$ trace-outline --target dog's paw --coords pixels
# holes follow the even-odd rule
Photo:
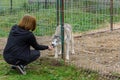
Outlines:
[[[54,58],[58,58],[57,54],[56,56],[55,54]]]
[[[62,54],[61,51],[57,54],[61,55]]]
[[[66,56],[66,60],[69,60],[69,56]]]

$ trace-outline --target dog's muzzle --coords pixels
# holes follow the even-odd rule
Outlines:
[[[55,48],[55,45],[54,44],[50,44],[54,47],[52,48]]]

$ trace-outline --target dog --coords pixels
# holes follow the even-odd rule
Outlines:
[[[70,50],[72,50],[72,54],[75,54],[75,51],[74,51],[74,39],[73,39],[72,26],[69,24],[65,23],[63,27],[64,27],[64,44],[65,44],[65,48],[67,49],[65,50],[66,52],[65,52],[65,58],[67,60],[71,59],[69,58],[69,55],[70,55]],[[55,34],[53,35],[53,37],[52,37],[52,46],[55,48],[55,56],[53,57],[58,58],[58,54],[61,54],[61,25],[59,25],[56,28]],[[70,49],[71,48],[71,49]]]

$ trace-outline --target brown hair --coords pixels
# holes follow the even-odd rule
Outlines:
[[[26,30],[30,30],[34,31],[36,28],[36,18],[30,15],[27,14],[24,16],[23,17],[19,23],[18,26],[25,29]]]

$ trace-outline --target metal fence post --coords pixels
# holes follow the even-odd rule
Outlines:
[[[57,0],[56,4],[57,14],[57,27],[59,24],[59,9],[60,11],[59,7],[60,8],[59,4],[59,0]]]
[[[61,41],[62,45],[61,43],[62,51],[62,59],[64,59],[64,26],[63,28],[64,24],[64,0],[60,0],[60,16],[61,28]]]
[[[10,1],[10,13],[12,13],[12,7],[13,3],[12,5],[13,1],[11,0]]]
[[[110,0],[110,26],[112,32],[113,30],[113,0]]]

